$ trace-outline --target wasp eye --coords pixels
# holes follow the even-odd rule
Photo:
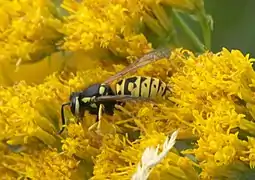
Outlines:
[[[76,116],[79,115],[80,111],[80,108],[79,97],[77,94],[76,96],[72,96],[71,103],[71,108],[70,106],[72,114]]]
[[[76,102],[76,98],[72,98],[71,100],[71,104],[70,108],[73,115],[75,115],[75,110]]]
[[[79,97],[80,93],[78,92],[72,92],[69,98],[71,103],[70,105],[70,109],[73,115],[77,115],[78,112],[79,114]]]

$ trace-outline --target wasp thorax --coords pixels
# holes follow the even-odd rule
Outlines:
[[[70,107],[72,114],[76,116],[80,114],[80,108],[79,97],[80,93],[74,92],[70,95]]]

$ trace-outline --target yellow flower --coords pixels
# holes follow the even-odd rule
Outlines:
[[[63,143],[62,148],[65,153],[70,156],[76,155],[78,157],[85,160],[92,160],[91,157],[94,156],[98,155],[100,153],[98,149],[100,146],[100,140],[102,139],[96,136],[92,136],[91,134],[87,133],[85,135],[84,131],[81,126],[80,126],[76,124],[70,124],[70,126],[68,126],[68,137],[62,141],[64,142]]]
[[[245,162],[249,163],[250,166],[253,170],[255,166],[255,141],[254,137],[248,137],[247,147],[246,151],[244,151],[243,155],[244,155],[246,156],[241,156],[240,159]]]
[[[7,140],[9,144],[25,144],[29,143],[30,139],[37,138],[50,145],[54,145],[57,139],[55,135],[59,122],[59,113],[61,104],[68,100],[71,90],[73,91],[80,90],[96,81],[103,81],[104,75],[111,74],[99,68],[95,70],[89,70],[85,72],[77,73],[77,76],[69,76],[70,80],[64,81],[60,80],[62,75],[54,74],[48,77],[43,84],[32,86],[27,85],[24,81],[12,87],[1,87],[0,91],[1,103],[0,110],[2,114],[0,118],[1,138]],[[94,78],[92,82],[91,76]]]
[[[37,179],[40,175],[36,172],[41,169],[46,174],[41,178],[53,178],[59,176],[58,173],[62,173],[65,177],[68,173],[69,178],[71,178],[70,172],[64,167],[60,165],[59,170],[55,168],[55,164],[52,168],[47,166],[48,160],[43,158],[51,150],[47,149],[45,151],[40,148],[45,145],[62,149],[64,155],[58,155],[71,159],[75,156],[85,160],[86,163],[82,162],[78,169],[76,169],[77,165],[74,166],[77,171],[74,176],[79,179],[81,174],[90,177],[92,162],[91,156],[95,156],[99,153],[100,139],[96,141],[97,136],[91,136],[90,134],[84,135],[81,127],[75,124],[71,124],[68,127],[68,137],[62,140],[62,145],[60,138],[56,134],[60,127],[60,110],[61,104],[65,102],[69,97],[71,90],[74,91],[80,90],[93,83],[103,81],[104,77],[113,74],[110,72],[105,71],[100,68],[93,70],[88,70],[84,72],[78,72],[75,77],[74,74],[60,74],[56,73],[46,78],[44,83],[37,85],[29,85],[24,82],[20,82],[14,86],[8,87],[1,87],[0,91],[1,103],[0,110],[1,114],[0,121],[0,139],[9,146],[12,147],[20,146],[20,151],[30,150],[25,158],[32,159],[30,162],[35,164],[38,163],[44,166],[36,167],[31,164],[25,164],[21,167],[12,164],[9,160],[9,156],[19,163],[19,161],[25,162],[20,155],[8,154],[4,154],[3,157],[7,159],[3,168],[2,166],[0,171],[9,172],[10,170],[10,174],[6,174],[6,177],[15,177],[20,176],[25,174],[29,177]],[[85,167],[89,169],[85,174],[80,169]],[[49,155],[52,157],[59,154],[55,153]],[[37,157],[41,161],[45,160],[44,163],[37,161]],[[63,163],[60,158],[56,163]],[[93,123],[95,117],[90,117]],[[38,157],[40,153],[42,153],[42,157]],[[70,164],[67,160],[66,165]],[[11,148],[13,152],[16,149]],[[35,151],[36,150],[35,154],[31,153]]]
[[[66,36],[63,44],[63,48],[71,51],[84,50],[96,49],[99,47],[106,48],[118,55],[123,56],[129,56],[127,55],[135,56],[143,54],[152,48],[144,35],[139,32],[139,26],[143,12],[143,4],[139,1],[134,0],[130,1],[123,1],[119,0],[110,2],[106,1],[84,1],[78,2],[70,0],[65,0],[61,6],[71,14],[66,16],[64,26],[62,31]]]
[[[194,150],[194,152],[198,161],[202,163],[200,165],[203,170],[202,174],[201,175],[202,177],[211,176],[217,176],[218,169],[222,167],[230,165],[238,161],[244,150],[246,150],[247,143],[245,141],[239,140],[237,136],[239,134],[226,134],[214,132],[208,136],[199,137],[201,138],[198,141],[198,148]]]
[[[158,145],[163,143],[166,137],[163,133],[158,133],[154,132],[153,134],[145,136],[141,136],[139,140],[132,142],[129,141],[127,137],[123,136],[115,135],[109,135],[103,138],[103,143],[101,149],[101,154],[97,156],[95,163],[94,171],[94,175],[92,179],[108,179],[106,178],[115,179],[130,179],[136,170],[137,165],[140,159],[145,148]],[[172,178],[176,179],[180,178],[189,179],[189,177],[185,175],[185,170],[182,170],[184,164],[186,165],[186,172],[194,171],[191,164],[186,163],[181,164],[182,158],[173,152],[169,152],[166,158],[163,162],[156,166],[153,170],[150,175],[151,179],[159,179],[161,178],[166,179]],[[171,169],[171,171],[168,170]]]
[[[173,22],[179,23],[198,49],[204,48],[188,29],[178,15],[180,10],[197,16],[203,31],[205,46],[210,47],[210,19],[205,12],[203,0],[116,0],[112,1],[98,0],[66,0],[59,2],[47,0],[22,0],[16,1],[0,0],[0,61],[0,174],[3,179],[90,179],[94,180],[113,179],[131,179],[137,170],[147,170],[150,179],[195,179],[233,179],[237,176],[245,177],[255,166],[255,99],[254,95],[255,75],[249,56],[245,56],[238,50],[227,51],[224,47],[220,53],[205,52],[199,55],[184,49],[172,50],[170,58],[164,58],[132,72],[136,75],[156,77],[164,81],[170,89],[166,96],[149,102],[145,101],[128,102],[111,116],[104,114],[98,123],[95,116],[86,112],[84,117],[78,120],[71,112],[69,107],[65,108],[66,130],[60,135],[56,134],[62,128],[60,107],[64,103],[70,101],[69,97],[72,92],[80,91],[93,84],[103,82],[136,58],[159,46],[172,46],[178,41]],[[166,137],[173,133],[178,128],[178,137],[173,148],[167,145]],[[128,63],[115,64],[116,57],[127,58]],[[161,144],[165,144],[152,151],[150,147]],[[164,157],[154,153],[162,150]],[[29,63],[44,60],[30,66]],[[121,78],[132,76],[130,72]],[[151,157],[143,156],[150,151]],[[115,87],[116,81],[109,85]],[[90,129],[91,126],[96,127],[95,131]],[[19,72],[13,72],[18,66]],[[60,48],[66,52],[59,52]],[[141,161],[144,166],[140,166]]]
[[[137,170],[133,176],[132,175],[132,180],[146,179],[149,177],[150,173],[154,167],[162,161],[171,149],[172,149],[176,142],[176,139],[178,135],[178,130],[171,135],[171,137],[167,137],[163,145],[162,150],[163,151],[159,152],[159,144],[156,148],[152,147],[147,147],[143,153],[142,156],[141,161],[142,162],[138,163]]]
[[[75,159],[59,153],[54,149],[46,149],[44,150],[36,151],[36,150],[21,154],[10,153],[10,154],[4,156],[2,163],[2,167],[6,168],[6,170],[12,172],[13,177],[20,178],[20,179],[24,178],[37,179],[72,179],[72,176],[77,172],[77,168],[80,162]]]
[[[63,49],[74,51],[81,50],[85,50],[98,49],[99,47],[108,49],[115,54],[123,57],[130,56],[138,56],[143,54],[152,49],[151,44],[148,40],[146,34],[154,34],[163,39],[172,37],[173,27],[171,19],[164,9],[164,8],[160,3],[169,5],[175,7],[193,11],[199,8],[203,8],[203,1],[181,0],[174,0],[152,1],[145,0],[141,1],[137,0],[132,0],[128,1],[118,0],[109,2],[100,0],[92,1],[83,1],[64,0],[61,6],[70,14],[64,17],[64,25],[61,32],[66,36],[63,42],[61,42]],[[149,31],[146,30],[148,27]]]
[[[184,64],[171,78],[172,84],[173,96],[169,98],[180,105],[180,112],[186,111],[190,120],[186,123],[184,118],[179,118],[179,120],[193,128],[193,132],[200,138],[197,142],[197,148],[187,151],[194,153],[202,169],[201,177],[205,178],[211,178],[219,176],[221,167],[229,166],[236,163],[242,158],[244,163],[250,162],[252,168],[253,160],[251,153],[245,153],[250,147],[247,142],[241,139],[246,135],[242,135],[243,131],[251,134],[255,127],[251,115],[252,111],[251,104],[254,104],[253,92],[252,88],[254,80],[255,74],[252,68],[251,63],[247,56],[245,57],[238,51],[230,52],[224,48],[220,53],[216,54],[209,53],[205,53],[197,57],[190,54],[187,60],[183,60]]]
[[[53,88],[46,88],[41,85],[37,87],[33,87],[29,86],[24,83],[21,83],[13,87],[7,88],[1,88],[0,93],[2,106],[0,106],[0,110],[2,115],[0,120],[1,126],[1,137],[6,140],[7,140],[9,144],[26,144],[36,137],[48,144],[54,145],[56,138],[50,134],[54,132],[54,127],[51,123],[47,117],[51,114],[45,115],[41,115],[39,110],[34,108],[37,106],[45,106],[44,110],[48,105],[43,103],[48,102],[56,98],[57,94],[53,94]],[[52,108],[57,104],[52,103]],[[52,114],[56,116],[56,112]],[[44,101],[40,103],[39,101]]]
[[[163,59],[138,70],[135,75],[142,75],[159,77],[167,83],[171,90],[165,99],[157,99],[155,104],[147,102],[129,102],[112,116],[103,115],[96,132],[87,130],[95,121],[95,116],[86,113],[81,123],[75,124],[76,120],[71,114],[70,110],[65,109],[67,128],[61,136],[57,136],[56,132],[60,129],[60,105],[67,101],[71,92],[81,90],[93,84],[102,82],[125,66],[115,64],[114,69],[103,68],[104,61],[99,61],[99,67],[73,73],[56,73],[46,78],[44,83],[31,86],[23,82],[11,87],[1,87],[0,95],[1,103],[0,110],[2,115],[0,119],[0,125],[2,145],[0,147],[3,159],[0,159],[3,165],[0,170],[8,172],[6,177],[16,177],[21,174],[25,174],[33,178],[40,167],[48,176],[53,178],[60,172],[66,173],[70,179],[78,179],[85,176],[94,179],[130,179],[134,173],[144,150],[148,147],[162,144],[167,135],[179,128],[178,141],[186,142],[192,140],[192,144],[188,144],[184,151],[173,149],[161,163],[156,166],[150,174],[151,179],[199,179],[212,179],[218,177],[232,177],[233,173],[246,172],[249,166],[254,167],[254,122],[254,102],[253,91],[255,75],[248,56],[244,57],[239,51],[230,51],[223,49],[218,55],[207,52],[198,56],[186,50],[178,49],[172,51],[170,59]],[[14,151],[12,146],[20,146],[25,149],[25,155],[15,154],[8,151]],[[68,162],[59,168],[54,166],[62,164],[65,158],[76,165],[67,167]],[[59,154],[49,148],[42,148],[45,144],[51,147],[57,148],[63,153]],[[47,165],[46,161],[51,162],[55,155],[62,157],[51,165]],[[28,166],[22,158],[32,159]],[[190,155],[196,157],[196,163],[189,159]],[[35,162],[39,163],[43,166],[35,166]],[[195,168],[201,168],[200,174]],[[75,173],[68,173],[71,168]],[[19,168],[16,164],[22,162]],[[233,167],[239,168],[237,172]],[[85,59],[89,63],[91,59]],[[10,157],[15,163],[11,163]]]
[[[62,69],[66,59],[61,53],[55,53],[50,56],[45,58],[41,61],[36,63],[29,64],[25,64],[18,66],[16,64],[12,64],[8,61],[0,63],[0,84],[5,86],[9,86],[13,85],[17,82],[25,80],[27,84],[36,84],[43,83],[44,79],[51,74],[57,71]],[[86,59],[85,62],[87,62]],[[33,74],[33,76],[30,75]]]
[[[55,42],[60,39],[62,35],[57,31],[61,26],[61,22],[56,16],[56,11],[54,6],[52,2],[47,0],[45,1],[39,0],[31,1],[27,0],[21,1],[4,1],[6,0],[0,2],[0,12],[1,16],[0,25],[0,61],[10,61],[13,63],[19,63],[23,61],[34,61],[39,60],[51,53],[56,51]]]
[[[63,49],[72,51],[83,50],[88,51],[103,48],[108,50],[118,56],[125,57],[140,56],[152,49],[152,43],[158,39],[163,39],[167,42],[174,37],[174,29],[170,13],[167,13],[162,4],[156,1],[143,1],[135,0],[125,1],[119,0],[110,2],[101,0],[91,1],[83,1],[64,0],[62,6],[69,14],[64,17],[64,25],[61,31],[65,36],[64,41],[59,42]],[[162,3],[169,4],[174,7],[181,7],[193,11],[199,6],[199,8],[203,8],[203,1],[174,1],[162,1]],[[152,35],[153,37],[149,39],[148,35]]]

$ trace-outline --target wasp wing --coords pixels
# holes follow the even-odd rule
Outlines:
[[[104,83],[108,84],[130,72],[134,71],[150,63],[154,62],[163,58],[168,58],[170,55],[170,49],[168,48],[160,48],[162,49],[157,49],[151,52],[146,54],[137,60],[133,63],[129,65],[125,68],[116,74],[107,79]]]
[[[140,97],[136,97],[129,95],[108,95],[106,96],[100,96],[95,98],[94,101],[95,102],[100,102],[98,103],[102,102],[117,101],[122,101],[120,102],[129,101],[144,101],[155,102],[152,99],[148,98]]]

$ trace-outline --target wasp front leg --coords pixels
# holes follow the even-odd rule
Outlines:
[[[78,116],[77,117],[76,123],[78,124],[83,121],[83,120],[85,114],[85,110],[84,109],[80,109],[80,112]]]
[[[104,110],[104,105],[102,104],[100,104],[98,110],[98,112],[96,116],[96,122],[87,129],[90,131],[91,131],[95,129],[96,127],[97,131],[100,127],[101,122],[101,118]]]

